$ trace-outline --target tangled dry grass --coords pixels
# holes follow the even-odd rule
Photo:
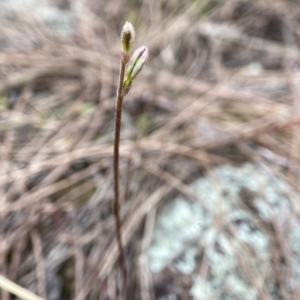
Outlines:
[[[150,57],[145,70],[132,88],[124,103],[120,165],[123,232],[130,277],[130,299],[155,299],[155,292],[147,266],[138,259],[147,252],[157,209],[175,193],[191,194],[187,184],[214,166],[226,163],[239,164],[249,160],[265,166],[298,190],[300,166],[299,62],[300,8],[296,1],[241,1],[237,0],[219,1],[126,1],[126,6],[121,0],[54,1],[63,10],[74,10],[74,33],[69,36],[61,36],[46,23],[26,13],[2,19],[0,47],[0,124],[1,154],[0,187],[1,194],[0,273],[46,299],[117,299],[118,276],[116,262],[118,256],[112,211],[113,190],[112,185],[112,153],[115,95],[118,74],[119,34],[121,27],[127,19],[134,24],[139,34],[136,45],[149,45]],[[300,290],[287,288],[283,270],[277,279],[282,299],[299,299]],[[293,216],[299,220],[298,203],[291,203]],[[7,300],[14,298],[2,289],[0,299]],[[281,260],[277,260],[274,270],[282,270]]]

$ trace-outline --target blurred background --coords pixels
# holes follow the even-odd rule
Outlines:
[[[112,162],[115,101],[120,52],[120,32],[125,21],[130,21],[137,30],[136,48],[146,44],[149,48],[149,60],[124,101],[120,154],[121,213],[129,279],[128,299],[158,300],[194,299],[209,300],[300,299],[300,201],[299,197],[300,149],[300,3],[296,0],[171,0],[0,0],[0,221],[0,274],[47,300],[117,299],[120,277],[117,264],[118,253],[112,212],[113,190]],[[19,299],[0,289],[0,300]]]

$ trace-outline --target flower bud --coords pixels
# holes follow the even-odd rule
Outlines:
[[[146,46],[142,46],[135,51],[130,58],[129,62],[126,69],[124,83],[124,88],[128,88],[130,87],[132,82],[136,77],[138,74],[142,69],[148,58],[148,47]]]
[[[123,27],[122,30],[121,37],[122,49],[125,53],[129,53],[135,41],[136,37],[136,35],[135,30],[133,26],[130,22],[126,22]]]

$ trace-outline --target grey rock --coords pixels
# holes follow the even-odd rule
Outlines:
[[[166,268],[175,269],[185,274],[190,274],[194,283],[190,291],[191,295],[196,299],[206,299],[214,295],[214,299],[226,299],[230,300],[243,299],[259,300],[258,289],[273,299],[280,299],[280,293],[276,289],[276,285],[270,274],[272,267],[270,247],[273,239],[266,229],[276,224],[281,231],[286,244],[298,256],[300,252],[300,225],[293,217],[290,206],[295,204],[298,195],[284,182],[274,177],[255,165],[251,164],[246,164],[240,167],[223,166],[210,171],[206,176],[195,181],[190,188],[202,201],[196,202],[184,197],[178,197],[167,204],[158,216],[151,246],[148,253],[149,261],[149,269],[154,273],[160,272]],[[297,284],[300,285],[300,263],[296,256],[291,258]],[[199,267],[204,261],[207,265],[207,276],[199,277]],[[201,264],[196,258],[202,254],[203,258]]]

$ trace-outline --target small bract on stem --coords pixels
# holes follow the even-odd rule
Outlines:
[[[129,91],[133,81],[141,70],[148,59],[148,49],[145,45],[139,48],[131,55],[130,54],[131,50],[136,38],[135,30],[132,24],[128,22],[126,22],[122,29],[121,38],[121,47],[120,68],[118,85],[117,90],[115,117],[115,126],[114,149],[114,191],[115,195],[113,208],[116,228],[116,236],[119,252],[119,267],[121,270],[123,279],[122,290],[123,299],[127,299],[127,275],[125,258],[124,249],[122,241],[121,230],[120,205],[119,204],[119,148],[120,138],[121,122],[123,98]]]

